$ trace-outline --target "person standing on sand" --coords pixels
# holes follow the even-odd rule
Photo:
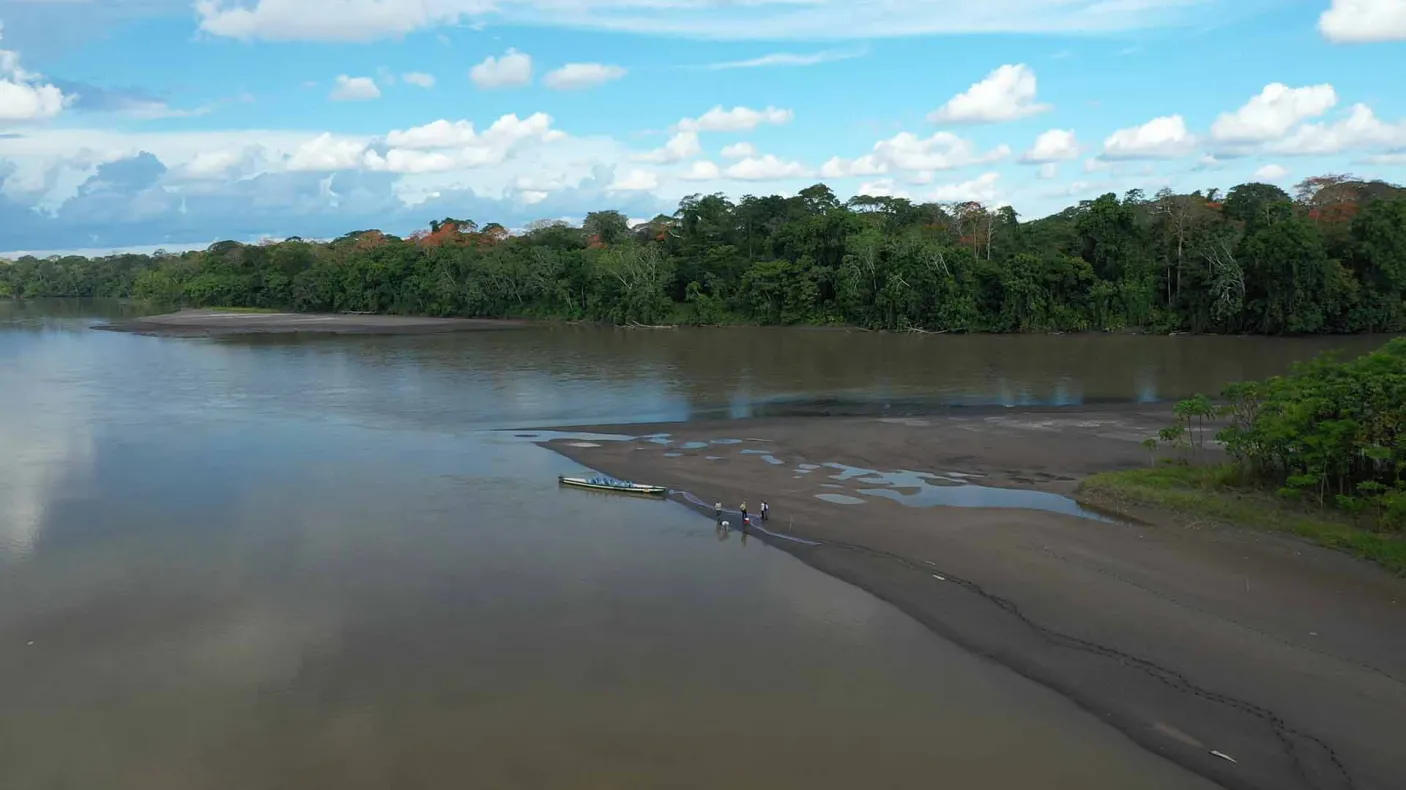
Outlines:
[[[744,525],[747,521],[747,504],[745,500],[740,504],[740,513]]]
[[[722,506],[720,502],[715,502],[715,521],[721,522],[722,518]]]
[[[763,522],[767,521],[769,516],[769,507],[766,501],[762,501],[760,505],[760,517]]]

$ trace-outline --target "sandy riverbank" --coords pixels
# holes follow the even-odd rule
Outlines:
[[[1406,581],[1343,555],[1286,538],[1161,519],[1142,526],[1083,517],[1068,496],[1088,473],[1149,462],[1141,441],[1170,420],[1162,408],[1133,407],[973,410],[922,419],[796,418],[580,428],[576,430],[641,437],[630,441],[551,440],[543,444],[597,471],[689,491],[705,502],[772,504],[772,530],[822,544],[771,541],[814,567],[851,582],[894,604],[941,635],[1061,692],[1115,725],[1138,743],[1230,788],[1406,788],[1406,755],[1396,743],[1406,724]]]
[[[212,336],[246,334],[320,333],[338,334],[427,334],[510,329],[528,326],[527,322],[507,320],[442,318],[410,316],[344,314],[272,313],[191,309],[169,314],[145,317],[93,327],[97,329],[163,336]]]

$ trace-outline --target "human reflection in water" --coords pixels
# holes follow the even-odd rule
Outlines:
[[[730,535],[730,526],[729,522],[725,520],[721,520],[717,524],[715,532],[719,541],[726,541]]]
[[[745,547],[747,543],[749,530],[748,529],[750,522],[749,518],[745,517],[742,520],[740,531],[740,538],[741,544]]]

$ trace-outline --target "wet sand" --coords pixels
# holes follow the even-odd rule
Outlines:
[[[253,334],[320,333],[329,334],[426,334],[511,329],[528,326],[528,322],[507,320],[443,318],[386,315],[354,314],[269,313],[189,309],[169,314],[152,316],[95,326],[96,329],[162,336],[213,336]]]
[[[943,416],[897,419],[807,417],[563,429],[638,437],[628,441],[543,437],[543,444],[595,470],[689,492],[710,518],[713,501],[723,501],[736,525],[739,502],[771,504],[770,536],[757,534],[807,563],[886,599],[936,633],[1067,696],[1144,746],[1228,788],[1406,788],[1406,754],[1397,745],[1406,726],[1406,581],[1342,554],[1285,538],[1156,515],[1148,524],[1104,518],[1067,498],[1088,473],[1149,463],[1142,440],[1170,421],[1160,407],[1130,407],[956,410]]]

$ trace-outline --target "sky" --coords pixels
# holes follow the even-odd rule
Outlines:
[[[1206,189],[1259,180],[1289,188],[1304,177],[1333,172],[1406,183],[1406,0],[0,0],[0,252],[199,247],[219,239],[328,238],[371,227],[403,235],[447,215],[519,228],[539,218],[578,221],[589,211],[614,208],[637,220],[672,211],[689,194],[790,194],[821,181],[843,198],[864,194],[1013,206],[1023,218],[1036,218],[1108,192]]]

